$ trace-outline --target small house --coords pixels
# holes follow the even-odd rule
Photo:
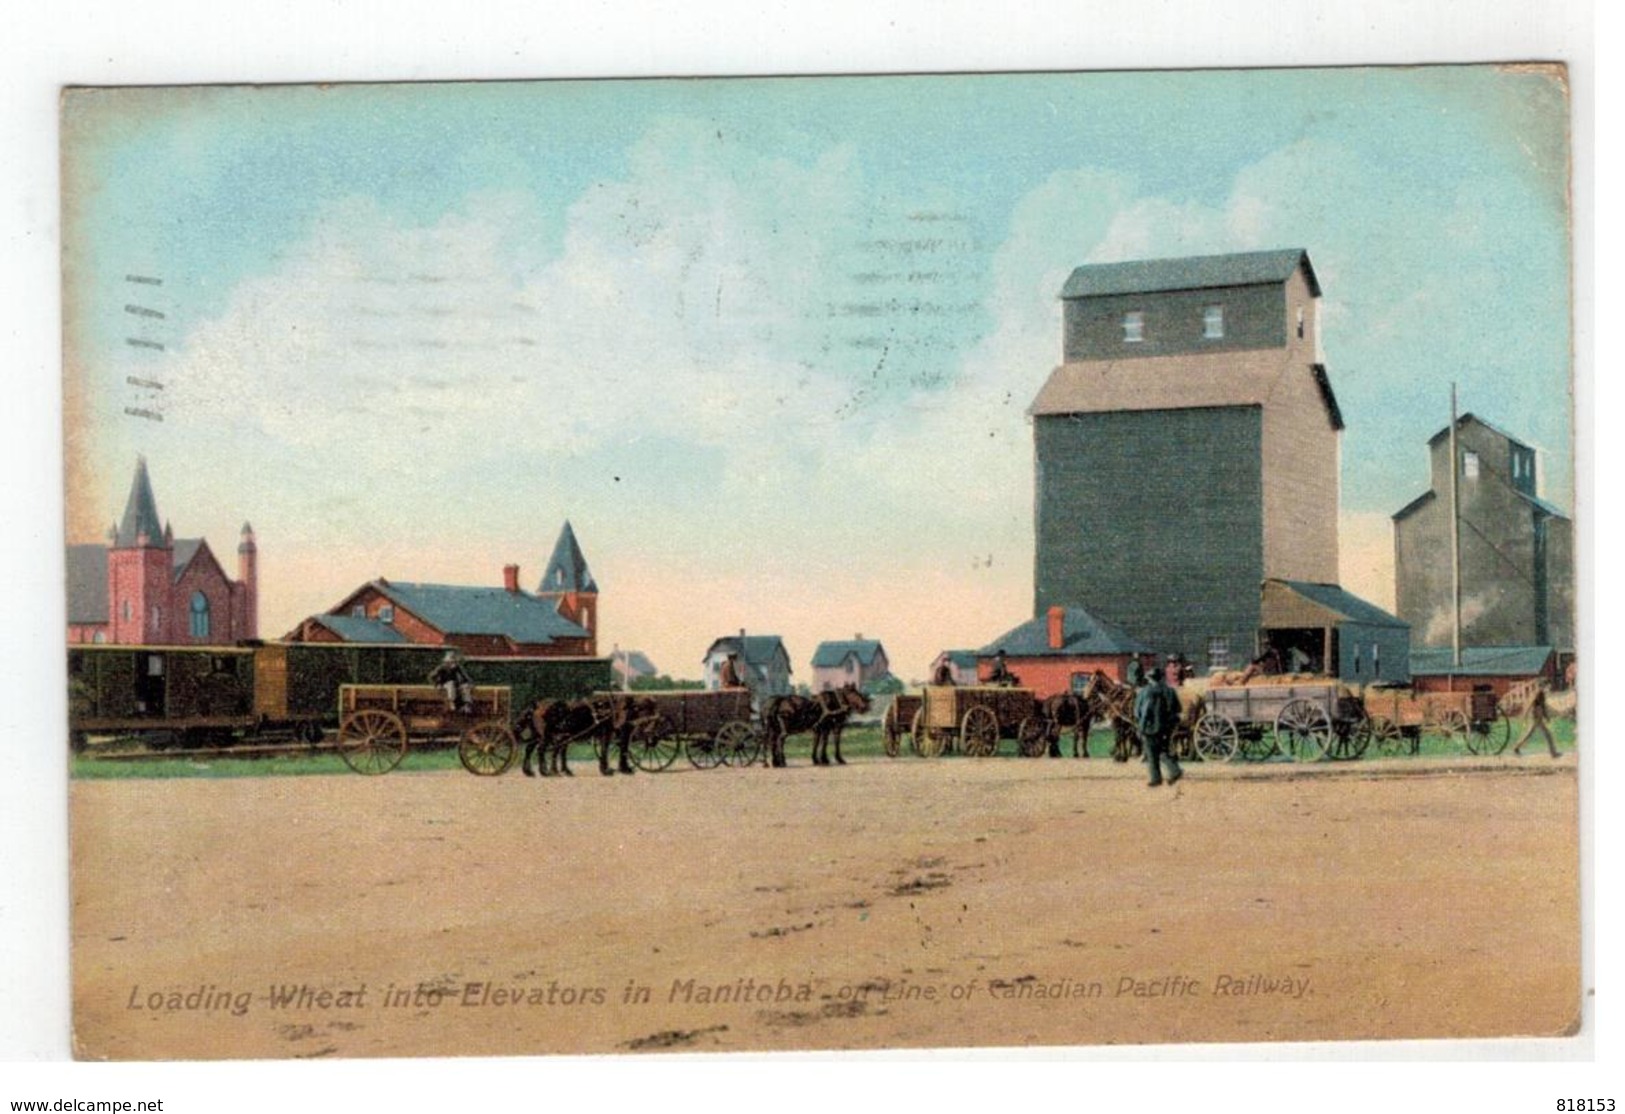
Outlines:
[[[1016,676],[1023,687],[1032,688],[1040,699],[1068,692],[1082,692],[1094,672],[1101,671],[1117,681],[1125,680],[1129,662],[1138,655],[1153,653],[1153,648],[1127,634],[1123,629],[1080,607],[1050,606],[1043,615],[1015,627],[976,652],[978,680],[985,682],[993,675],[997,656],[1002,650],[1007,670]]]
[[[702,657],[705,689],[714,690],[721,688],[722,667],[730,655],[736,655],[744,668],[746,685],[757,695],[782,695],[791,692],[791,665],[788,653],[780,636],[774,635],[747,636],[742,630],[739,635],[718,637]]]
[[[863,638],[860,633],[850,640],[828,641],[818,644],[812,662],[812,687],[815,692],[836,689],[848,684],[861,688],[868,683],[885,678],[890,673],[889,660],[881,643],[877,640]]]

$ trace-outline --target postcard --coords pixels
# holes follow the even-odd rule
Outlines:
[[[1331,69],[66,89],[61,102],[68,722],[74,1051],[88,1060],[362,1058],[1572,1036],[1582,1010],[1575,557],[1569,93],[1560,64]]]

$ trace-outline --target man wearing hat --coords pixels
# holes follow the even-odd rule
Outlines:
[[[429,679],[431,683],[441,688],[446,695],[449,707],[455,713],[466,713],[472,710],[472,681],[462,664],[460,653],[455,649],[447,649],[441,662],[430,674]]]
[[[1182,777],[1182,769],[1170,750],[1171,737],[1179,722],[1181,706],[1178,696],[1164,681],[1164,672],[1160,666],[1153,666],[1149,672],[1149,681],[1138,693],[1135,703],[1135,720],[1142,739],[1149,776],[1148,785],[1155,787],[1163,784],[1163,766],[1167,768],[1167,781],[1171,786]]]

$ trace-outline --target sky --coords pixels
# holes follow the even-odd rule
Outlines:
[[[1567,99],[1553,72],[1483,67],[1055,75],[96,90],[69,94],[62,110],[68,540],[97,541],[121,511],[137,454],[147,457],[160,508],[180,536],[206,535],[230,569],[239,526],[252,521],[260,549],[262,634],[279,635],[371,578],[496,585],[509,562],[533,588],[563,521],[571,521],[601,589],[602,646],[643,649],[665,673],[693,677],[712,638],[741,629],[784,636],[802,681],[817,641],[861,634],[883,640],[900,676],[918,679],[939,649],[981,646],[1031,616],[1033,461],[1027,406],[1060,357],[1060,286],[1083,263],[1286,247],[1306,248],[1322,285],[1322,347],[1342,412],[1342,583],[1384,607],[1393,603],[1391,514],[1427,488],[1426,439],[1447,423],[1451,381],[1470,410],[1538,448],[1542,494],[1565,509],[1573,505]]]

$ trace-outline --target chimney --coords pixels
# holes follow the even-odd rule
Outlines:
[[[519,593],[519,582],[520,566],[516,564],[509,564],[504,566],[503,573],[505,590],[510,593]]]
[[[1047,617],[1048,623],[1048,645],[1051,650],[1058,650],[1062,648],[1064,640],[1064,621],[1065,609],[1060,606],[1053,606],[1048,609]]]
[[[861,632],[857,632],[854,636],[854,641],[863,641],[863,636]]]

